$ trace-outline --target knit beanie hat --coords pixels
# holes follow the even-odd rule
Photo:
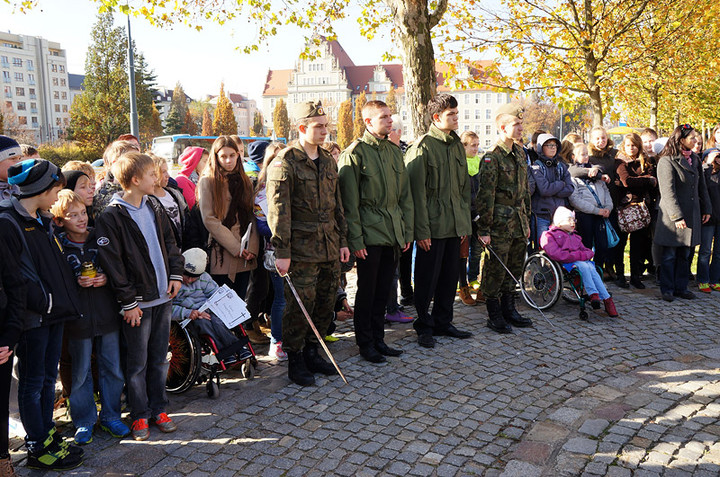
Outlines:
[[[564,206],[559,206],[556,210],[553,217],[553,223],[556,227],[570,222],[570,219],[575,219],[575,213]]]
[[[32,197],[40,194],[51,188],[51,186],[57,182],[64,182],[64,177],[61,171],[55,164],[43,159],[29,159],[15,164],[8,169],[8,183],[17,186],[19,190],[19,198],[25,198]]]
[[[88,177],[86,173],[82,171],[78,170],[71,170],[63,173],[66,180],[66,184],[64,188],[69,190],[74,191],[78,180],[83,176]]]
[[[203,250],[199,248],[192,248],[187,250],[182,254],[185,259],[184,270],[184,274],[193,277],[197,277],[204,273],[207,265],[207,253]]]
[[[249,159],[259,166],[263,163],[265,152],[270,142],[264,141],[254,141],[248,145],[248,153]]]
[[[13,139],[7,136],[0,135],[0,162],[12,157],[22,156],[22,151],[18,143]]]

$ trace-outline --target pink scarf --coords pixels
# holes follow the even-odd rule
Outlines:
[[[692,166],[692,159],[691,154],[692,156],[692,151],[690,150],[684,150],[684,149],[680,151],[690,166]]]

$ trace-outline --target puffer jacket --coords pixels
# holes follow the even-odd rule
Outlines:
[[[612,210],[613,206],[612,199],[606,184],[601,180],[592,180],[575,177],[572,179],[575,189],[569,199],[571,206],[577,211],[587,214],[598,215],[601,208]],[[602,207],[598,205],[598,202],[593,194],[593,190],[598,198]]]
[[[550,258],[561,263],[568,263],[591,260],[594,252],[583,245],[581,236],[574,231],[569,233],[553,225],[547,231],[543,232],[540,241],[541,247]]]

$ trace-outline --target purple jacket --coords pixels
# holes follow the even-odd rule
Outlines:
[[[587,261],[593,259],[593,251],[584,246],[580,235],[574,232],[569,233],[553,225],[547,231],[543,232],[540,241],[541,247],[550,258],[561,263],[569,263],[579,261]]]

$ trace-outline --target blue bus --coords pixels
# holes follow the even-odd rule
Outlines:
[[[177,164],[179,157],[186,147],[193,146],[202,147],[209,151],[217,136],[193,136],[186,134],[179,134],[177,135],[160,136],[153,139],[152,148],[152,152],[160,157],[164,158],[170,163]],[[256,141],[279,141],[287,144],[286,138],[256,137],[240,136],[240,138],[246,146],[246,151],[249,143]]]

